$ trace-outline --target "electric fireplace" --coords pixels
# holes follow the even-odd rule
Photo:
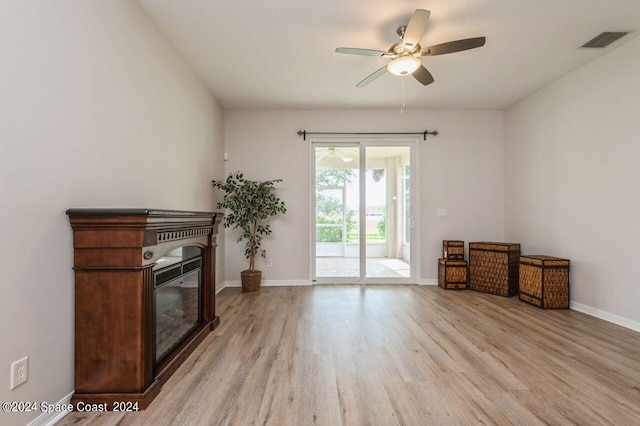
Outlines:
[[[215,313],[215,251],[217,244],[217,231],[222,215],[216,212],[196,212],[141,209],[69,209],[67,213],[73,230],[75,286],[75,391],[71,403],[106,404],[107,409],[118,408],[116,403],[131,402],[142,410],[157,396],[161,387],[211,330],[220,323]]]

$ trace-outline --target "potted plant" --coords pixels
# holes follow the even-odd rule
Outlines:
[[[225,215],[223,224],[225,228],[240,229],[241,233],[236,242],[246,240],[245,255],[249,262],[249,268],[241,272],[242,288],[244,292],[256,291],[260,289],[261,271],[255,269],[256,256],[259,252],[262,258],[266,258],[266,251],[261,248],[262,237],[272,233],[270,226],[266,221],[279,213],[286,213],[285,203],[274,194],[275,183],[282,182],[282,179],[278,179],[266,181],[253,181],[245,179],[242,173],[237,172],[234,174],[230,174],[225,181],[212,181],[213,187],[224,191],[224,197],[222,202],[217,203],[217,208],[230,210],[231,214]]]

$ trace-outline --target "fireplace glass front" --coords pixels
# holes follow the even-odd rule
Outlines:
[[[201,301],[202,265],[202,249],[195,246],[189,246],[174,250],[164,256],[159,260],[154,268],[154,308],[155,330],[155,363],[158,364],[196,328],[202,323]]]

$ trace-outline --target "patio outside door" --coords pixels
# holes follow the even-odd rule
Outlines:
[[[412,142],[381,144],[377,142],[333,143],[315,142],[313,146],[315,209],[313,221],[314,247],[314,282],[413,282],[415,274],[411,254],[411,243],[415,229],[413,225],[414,209],[411,197],[415,184],[411,178],[411,169],[414,146]]]

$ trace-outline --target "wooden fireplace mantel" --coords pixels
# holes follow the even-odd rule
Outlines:
[[[73,209],[66,210],[73,230],[75,285],[75,392],[71,400],[72,404],[101,404],[111,411],[122,403],[137,404],[138,409],[144,409],[158,394],[162,385],[212,329],[220,323],[215,313],[215,256],[218,228],[223,215],[218,212],[204,212],[140,209]],[[202,322],[163,360],[154,366],[153,339],[153,268],[159,258],[169,251],[187,245],[199,246],[203,249]]]

